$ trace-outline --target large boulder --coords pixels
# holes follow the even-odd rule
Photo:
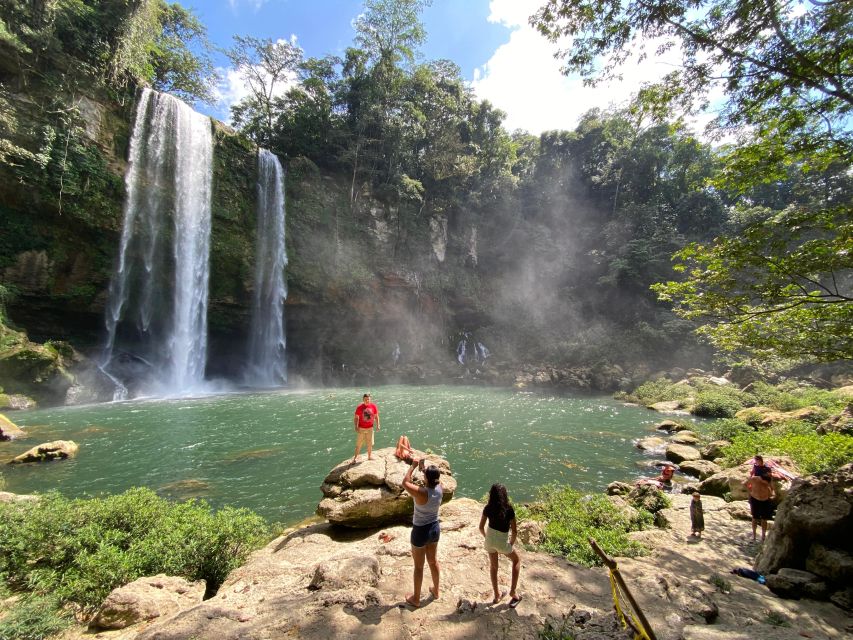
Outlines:
[[[60,459],[64,459],[76,456],[79,446],[73,441],[59,440],[38,445],[12,459],[9,464],[24,463],[41,462]]]
[[[821,577],[834,581],[839,577],[828,565],[836,564],[840,567],[850,565],[849,558],[841,559],[853,554],[853,540],[849,534],[853,529],[853,464],[848,464],[834,473],[795,479],[787,497],[779,506],[775,519],[775,524],[755,561],[755,569],[765,575],[778,572],[782,568],[804,569],[808,558],[810,570],[822,573]],[[822,546],[812,554],[812,547],[817,544]]]
[[[683,430],[678,432],[670,438],[670,443],[677,444],[694,445],[700,441],[699,435],[694,432],[689,430]]]
[[[356,528],[373,528],[389,524],[410,522],[413,511],[413,500],[403,488],[402,482],[409,465],[395,457],[393,448],[373,450],[373,459],[352,463],[348,460],[339,464],[330,471],[321,486],[324,496],[317,509],[317,513],[331,523]],[[415,452],[415,457],[427,457],[428,464],[435,464],[441,471],[441,482],[444,492],[443,502],[449,501],[455,492],[457,484],[447,461],[437,456]],[[423,477],[421,471],[415,471],[412,479],[423,484]]]
[[[722,457],[725,448],[732,444],[726,440],[717,440],[709,443],[700,450],[703,459],[712,461]]]
[[[205,580],[190,582],[183,578],[160,574],[153,577],[143,577],[121,587],[115,589],[109,594],[89,625],[93,629],[122,629],[137,623],[171,615],[202,602],[206,586]]]
[[[679,444],[671,444],[666,447],[665,455],[667,460],[680,464],[684,461],[691,460],[700,460],[702,456],[698,449],[687,445]]]
[[[26,433],[2,414],[0,414],[0,441],[26,437]]]
[[[848,435],[853,435],[853,404],[848,404],[846,408],[840,413],[829,418],[818,426],[816,430],[819,434],[824,435],[831,432],[840,433]]]
[[[726,469],[714,474],[702,481],[699,487],[700,493],[719,497],[723,497],[729,494],[733,500],[745,500],[749,497],[745,484],[749,477],[750,466],[746,465],[739,465],[741,466]]]
[[[713,475],[722,471],[720,466],[708,460],[686,460],[679,465],[679,470],[685,474],[697,477],[701,480],[705,480]]]

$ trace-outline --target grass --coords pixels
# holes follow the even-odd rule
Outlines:
[[[43,640],[59,633],[71,625],[75,621],[68,611],[60,607],[59,603],[56,598],[49,596],[34,596],[30,595],[19,600],[4,618],[0,619],[0,640]]]
[[[730,593],[732,589],[732,586],[730,582],[717,573],[713,573],[709,578],[709,583],[713,585],[717,590],[724,594]]]

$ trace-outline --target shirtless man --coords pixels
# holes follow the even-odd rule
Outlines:
[[[772,499],[774,496],[774,490],[771,481],[769,470],[766,470],[755,476],[751,477],[746,481],[745,485],[749,493],[749,501],[752,518],[752,528],[753,540],[756,540],[756,533],[757,525],[760,524],[762,535],[761,540],[765,541],[768,520],[772,515]]]

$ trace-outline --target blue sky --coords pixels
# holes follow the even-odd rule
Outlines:
[[[537,134],[546,129],[571,129],[588,108],[624,103],[642,82],[659,78],[671,69],[673,60],[658,60],[652,57],[639,66],[626,68],[625,81],[595,88],[584,87],[580,78],[563,76],[553,55],[556,46],[546,41],[527,24],[528,18],[544,0],[434,0],[421,16],[428,35],[422,51],[425,60],[446,58],[455,62],[479,98],[489,100],[508,114],[504,125],[510,130],[521,128]],[[179,0],[181,4],[193,10],[205,25],[213,45],[230,47],[232,35],[250,35],[255,37],[290,40],[294,37],[307,56],[339,55],[354,41],[352,22],[361,11],[362,0]],[[229,104],[246,94],[238,76],[227,68],[228,61],[221,55],[216,62],[224,79],[220,90],[222,101],[213,107],[199,106],[201,111],[227,121]]]

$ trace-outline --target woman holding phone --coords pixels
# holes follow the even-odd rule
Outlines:
[[[412,461],[402,483],[406,491],[413,497],[414,503],[413,525],[411,535],[411,551],[414,563],[413,579],[414,583],[413,593],[406,595],[406,603],[416,608],[420,606],[420,600],[425,560],[429,565],[432,581],[429,591],[436,600],[439,596],[440,569],[437,557],[437,547],[440,536],[438,513],[443,498],[443,490],[439,481],[440,475],[439,469],[433,465],[425,467],[424,459]],[[422,471],[426,482],[426,487],[416,484],[411,477],[416,467]]]

